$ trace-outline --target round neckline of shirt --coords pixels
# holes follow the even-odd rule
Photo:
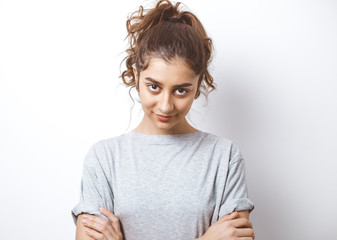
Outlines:
[[[149,134],[141,133],[132,131],[128,133],[130,135],[137,139],[138,139],[147,143],[162,145],[163,144],[168,144],[185,142],[191,140],[198,139],[203,132],[199,130],[189,133],[169,134],[165,135]]]

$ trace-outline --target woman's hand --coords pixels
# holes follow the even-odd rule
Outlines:
[[[199,240],[236,240],[238,239],[243,240],[251,240],[255,239],[255,235],[252,228],[252,224],[247,218],[239,216],[238,212],[233,212],[232,214],[226,215],[221,218],[216,222],[210,226],[206,232]]]
[[[101,213],[105,216],[110,220],[112,224],[111,224],[106,220],[100,217],[88,214],[84,214],[82,222],[85,227],[85,230],[86,234],[93,238],[97,240],[122,240],[123,236],[120,229],[120,223],[118,218],[110,211],[106,209],[102,208],[100,208]]]

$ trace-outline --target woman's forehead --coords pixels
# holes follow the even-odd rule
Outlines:
[[[143,79],[149,80],[151,79],[161,83],[162,84],[167,84],[174,85],[186,83],[194,84],[198,78],[185,62],[183,60],[176,58],[167,61],[161,58],[151,58],[148,67],[144,70],[141,73]]]

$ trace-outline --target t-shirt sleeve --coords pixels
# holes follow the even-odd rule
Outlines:
[[[228,172],[224,190],[222,198],[222,201],[219,212],[219,219],[223,216],[231,213],[234,211],[248,210],[250,213],[254,209],[254,205],[248,197],[248,192],[247,185],[245,177],[245,169],[244,160],[241,155],[238,146],[233,143],[230,154],[230,159],[228,168]]]
[[[113,195],[111,185],[111,174],[109,174],[109,163],[106,157],[104,146],[97,143],[90,148],[84,159],[83,166],[83,170],[81,182],[80,196],[80,200],[73,208],[71,212],[75,226],[77,221],[77,216],[82,213],[93,214],[108,220],[99,210],[100,207],[103,207],[113,212]]]

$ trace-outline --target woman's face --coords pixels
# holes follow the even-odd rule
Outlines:
[[[181,59],[177,58],[173,59],[168,63],[164,60],[160,58],[151,58],[148,68],[141,72],[140,73],[139,79],[137,79],[137,73],[134,68],[134,72],[137,83],[139,80],[139,93],[140,99],[144,113],[144,117],[139,127],[144,132],[151,134],[173,134],[191,131],[192,127],[188,123],[185,118],[190,109],[197,91],[198,77],[194,73]]]

